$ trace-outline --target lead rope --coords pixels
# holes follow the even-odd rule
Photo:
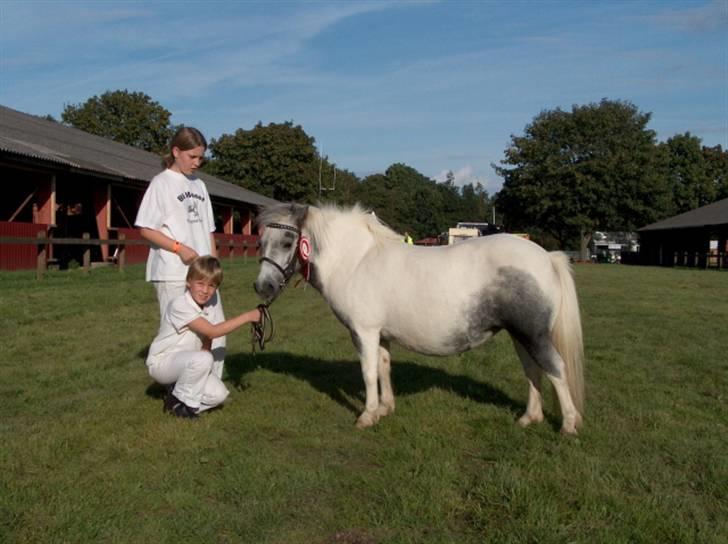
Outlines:
[[[255,354],[256,350],[256,343],[259,347],[260,351],[264,351],[265,347],[265,344],[273,339],[275,331],[274,323],[269,310],[269,304],[261,304],[256,307],[260,312],[260,317],[258,321],[251,323],[251,339],[252,353]]]

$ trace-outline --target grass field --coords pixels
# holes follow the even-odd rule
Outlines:
[[[313,288],[289,290],[272,307],[278,335],[263,353],[251,354],[248,328],[229,336],[226,380],[231,393],[225,407],[190,423],[162,414],[161,390],[147,376],[143,357],[158,324],[156,301],[139,265],[121,274],[113,269],[55,272],[36,282],[33,273],[0,273],[2,349],[0,369],[0,543],[85,542],[152,543],[207,542],[359,544],[392,543],[637,543],[728,542],[728,273],[602,265],[578,265],[576,271],[584,324],[587,390],[585,425],[578,437],[560,436],[558,415],[549,410],[546,423],[521,430],[514,422],[525,407],[527,386],[509,338],[503,334],[474,352],[447,358],[426,358],[395,348],[393,374],[398,411],[370,430],[357,431],[353,424],[363,405],[363,383],[348,335]],[[228,314],[256,305],[251,286],[257,268],[254,261],[227,263],[223,297]]]

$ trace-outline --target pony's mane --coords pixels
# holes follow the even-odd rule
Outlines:
[[[273,223],[282,223],[294,225],[301,229],[305,228],[311,237],[314,247],[322,247],[326,245],[329,237],[328,228],[331,223],[345,221],[370,233],[377,244],[402,241],[402,236],[381,222],[374,213],[363,208],[358,204],[351,207],[341,207],[334,204],[321,204],[317,207],[288,203],[283,203],[263,208],[255,222],[257,226]]]
[[[332,204],[325,204],[316,209],[320,213],[309,213],[306,224],[313,238],[320,244],[326,242],[326,226],[334,221],[344,220],[369,232],[374,238],[377,244],[396,241],[401,242],[403,237],[381,222],[374,213],[356,204],[351,207],[342,207]]]

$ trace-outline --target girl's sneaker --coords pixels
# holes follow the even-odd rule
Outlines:
[[[198,417],[197,410],[188,406],[177,398],[170,392],[165,398],[164,403],[164,412],[169,411],[175,416],[181,418],[188,418],[193,419]]]

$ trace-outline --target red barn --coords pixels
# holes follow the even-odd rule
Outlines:
[[[93,239],[117,239],[121,233],[128,239],[140,238],[133,224],[139,203],[150,180],[162,169],[160,156],[62,125],[56,122],[0,106],[0,175],[5,196],[0,201],[0,236],[33,237],[43,232],[50,238],[79,238],[86,232]],[[272,199],[199,171],[210,193],[218,230],[216,236],[220,242],[233,239],[237,242],[247,241],[253,248],[257,238],[253,225],[253,219],[259,207],[277,202]],[[0,269],[10,270],[36,267],[37,246],[0,244]],[[47,254],[50,261],[64,265],[74,259],[80,262],[82,247],[50,243]],[[92,260],[98,262],[113,261],[114,245],[100,245],[92,248]],[[145,261],[148,249],[144,246],[128,246],[127,263]],[[227,247],[221,242],[220,255],[227,256]]]

